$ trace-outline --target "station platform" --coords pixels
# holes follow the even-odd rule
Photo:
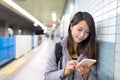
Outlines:
[[[0,80],[44,80],[44,76],[45,66],[47,59],[49,55],[49,53],[51,49],[55,42],[54,41],[50,39],[47,39],[45,40],[37,47],[33,49],[26,54],[17,59],[13,60],[10,62],[0,67]]]

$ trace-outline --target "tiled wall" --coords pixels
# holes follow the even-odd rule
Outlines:
[[[98,67],[97,72],[98,76],[98,80],[120,80],[120,40],[119,42],[120,38],[120,0],[74,0],[75,4],[74,5],[74,10],[75,12],[80,11],[86,11],[92,14],[95,20],[97,34],[98,48]]]
[[[118,0],[118,4],[117,2],[118,6],[117,11],[117,19],[115,20],[117,20],[116,33],[116,44],[115,48],[116,46],[115,53],[115,67],[114,80],[120,80],[120,0]]]
[[[63,15],[60,26],[60,32],[62,37],[66,36],[67,34],[68,36],[68,28],[70,21],[73,9],[70,9],[70,6],[73,7],[73,2],[75,1],[71,0],[67,0],[67,4],[66,9],[64,13],[64,17]]]
[[[67,17],[69,12],[69,15],[73,15],[75,12],[80,11],[86,11],[90,13],[91,13],[94,18],[95,22],[97,35],[98,46],[98,66],[97,68],[98,80],[120,80],[120,0],[68,0],[68,4],[69,3],[66,9],[66,11],[64,15],[67,15]],[[73,4],[74,8],[72,14],[70,12],[70,5]],[[64,23],[65,21],[69,22],[69,20],[65,20],[63,16]],[[67,30],[68,29],[64,27],[63,29]],[[67,18],[68,19],[71,17]]]

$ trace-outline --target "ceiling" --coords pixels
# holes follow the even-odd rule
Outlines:
[[[13,1],[23,8],[25,10],[30,13],[30,14],[36,18],[42,23],[45,25],[50,24],[48,23],[52,22],[51,14],[52,12],[56,12],[57,17],[57,21],[54,23],[59,24],[63,14],[64,14],[64,11],[66,6],[67,0],[13,0]],[[0,1],[0,3],[13,11],[17,13],[16,16],[18,14],[27,19],[29,18],[27,18],[22,14],[5,3],[1,0]],[[29,20],[30,22],[32,21],[30,20]]]
[[[16,26],[20,26],[18,25],[23,26],[27,26],[32,27],[33,25],[33,23],[29,20],[23,17],[22,17],[9,9],[2,5],[0,5],[0,20],[4,20],[8,22],[10,24]]]

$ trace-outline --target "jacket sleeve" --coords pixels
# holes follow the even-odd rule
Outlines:
[[[61,76],[62,78],[63,76],[64,69],[58,70],[58,65],[57,67],[56,59],[54,51],[55,48],[55,46],[49,55],[51,56],[49,56],[46,64],[45,75],[45,79],[43,80],[61,80]]]

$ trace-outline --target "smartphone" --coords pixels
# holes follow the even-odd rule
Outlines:
[[[84,59],[80,61],[77,65],[87,65],[89,67],[93,65],[93,64],[97,62],[95,59]]]

